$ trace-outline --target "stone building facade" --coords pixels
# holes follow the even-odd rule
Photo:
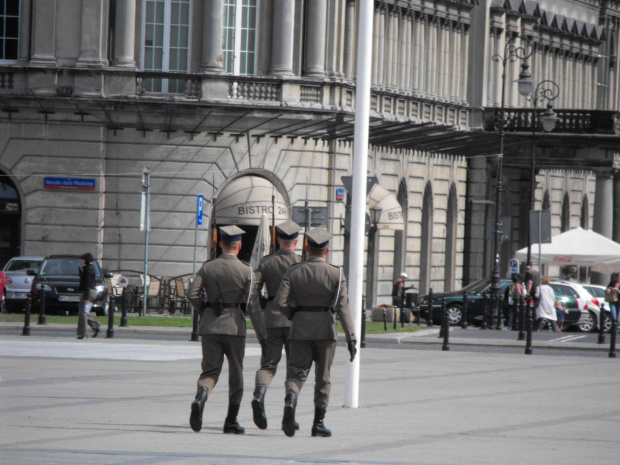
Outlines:
[[[142,270],[144,262],[144,233],[139,230],[143,168],[151,171],[150,203],[149,274],[173,276],[192,272],[197,194],[205,195],[207,221],[198,231],[198,261],[208,258],[213,226],[235,222],[248,230],[246,258],[264,210],[271,215],[274,195],[276,219],[286,218],[305,204],[325,212],[324,224],[334,235],[330,256],[332,263],[346,266],[349,252],[346,225],[348,197],[341,177],[352,174],[358,1],[345,0],[2,0],[5,26],[0,73],[0,168],[5,189],[0,218],[2,255],[93,252],[109,270]],[[368,196],[368,206],[386,206],[378,227],[376,270],[369,297],[373,304],[390,302],[391,281],[405,270],[421,292],[449,290],[490,274],[493,242],[485,239],[485,223],[495,200],[496,124],[501,72],[492,58],[513,35],[528,36],[536,49],[529,67],[538,80],[554,78],[563,90],[555,105],[564,122],[553,133],[537,136],[536,208],[550,207],[555,231],[582,225],[616,235],[613,212],[620,194],[613,179],[615,155],[620,148],[613,126],[619,98],[617,70],[619,2],[599,0],[538,1],[506,0],[387,0],[375,2],[370,137],[368,175],[378,182]],[[509,257],[526,242],[531,132],[525,116],[531,108],[510,83],[520,73],[516,62],[508,67],[506,106],[512,126],[507,126],[502,210],[511,220],[511,238],[502,245],[502,275]],[[388,218],[388,204],[398,211]]]

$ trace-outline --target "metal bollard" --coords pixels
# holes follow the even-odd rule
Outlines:
[[[503,304],[502,299],[494,294],[493,298],[494,302],[497,301],[497,319],[495,329],[497,330],[501,330],[502,328],[503,312]]]
[[[599,329],[598,335],[598,339],[597,343],[600,344],[604,344],[605,342],[604,327],[604,306],[605,305],[601,304],[599,315],[599,319],[598,323]]]
[[[30,325],[31,315],[31,295],[29,294],[26,301],[24,325],[22,335],[25,336],[29,336],[31,331]]]
[[[405,320],[405,314],[404,303],[400,310],[400,316],[401,328],[404,328]]]
[[[384,331],[387,332],[388,329],[387,324],[387,317],[385,307],[382,311],[382,315],[384,327]]]
[[[126,288],[123,288],[123,290],[121,298],[121,314],[120,327],[126,327],[128,326],[127,321],[127,311],[126,292]]]
[[[193,318],[192,331],[190,341],[198,341],[199,339],[197,331],[198,331],[199,319],[199,315],[197,310],[193,308]]]
[[[396,306],[394,307],[393,308],[393,330],[396,330],[397,328],[397,311],[400,309],[398,308],[400,307]]]
[[[529,309],[530,303],[530,299],[529,295],[524,298],[520,298],[519,311],[519,331],[517,341],[521,341],[525,340],[525,312]]]
[[[361,337],[360,348],[365,348],[366,346],[366,315],[365,302],[363,298],[362,301],[362,320]]]
[[[443,323],[444,330],[442,351],[450,351],[449,342],[449,330],[450,324],[448,316],[448,311],[446,305],[445,299],[442,299],[442,303]]]
[[[141,316],[146,316],[143,306],[143,298],[141,295],[139,299],[138,315]]]
[[[38,322],[37,324],[41,325],[45,325],[46,323],[45,306],[46,302],[46,291],[42,289],[40,290],[39,305],[39,311]]]
[[[444,307],[445,299],[442,299],[441,310],[441,317],[442,317],[440,326],[440,330],[438,336],[438,338],[443,338],[444,336],[444,329],[446,313]]]
[[[468,325],[468,296],[466,291],[463,291],[463,305],[461,323],[461,328],[463,329],[467,329]]]
[[[428,328],[433,326],[433,292],[431,287],[429,290],[428,307],[427,324]]]
[[[169,314],[170,316],[174,316],[176,309],[176,299],[172,297],[170,299],[169,310]]]
[[[486,330],[487,328],[487,321],[488,301],[488,296],[486,293],[483,298],[484,303],[483,305],[483,309],[482,322],[480,328],[482,330]]]
[[[526,341],[525,354],[530,355],[532,354],[532,332],[533,318],[532,313],[530,310],[530,306],[528,301],[527,318],[526,316],[527,337]]]
[[[108,296],[109,301],[108,312],[108,326],[106,334],[106,338],[113,338],[114,336],[114,322],[115,304],[114,299],[112,296]]]
[[[518,296],[520,297],[515,301],[514,302],[511,309],[512,320],[512,324],[510,329],[513,331],[516,331],[518,327],[517,325],[518,317],[518,312],[521,305],[522,300],[522,296]]]
[[[617,319],[613,320],[612,321],[611,334],[610,341],[610,345],[609,358],[616,358],[615,345],[616,347],[616,339],[618,328],[618,323]]]

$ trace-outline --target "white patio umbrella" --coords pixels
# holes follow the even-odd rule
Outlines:
[[[579,227],[552,237],[550,244],[540,244],[540,257],[541,263],[562,266],[571,265],[592,267],[598,270],[603,270],[613,268],[620,268],[620,244],[611,240],[606,237],[591,230],[585,230]],[[527,258],[527,247],[516,252],[515,257],[524,262]],[[539,257],[539,243],[532,244],[531,251],[532,257]]]

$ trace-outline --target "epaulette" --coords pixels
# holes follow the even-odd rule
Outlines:
[[[250,266],[249,263],[242,260],[239,260],[240,262],[249,267]]]
[[[340,270],[341,267],[340,266],[334,265],[330,263],[329,264],[329,265],[339,270]]]

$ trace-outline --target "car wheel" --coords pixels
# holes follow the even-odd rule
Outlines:
[[[588,312],[587,315],[582,315],[578,323],[578,327],[580,331],[585,333],[589,333],[594,331],[596,327],[596,319],[592,313]]]
[[[605,333],[607,333],[611,332],[612,325],[612,321],[609,314],[605,314],[603,318],[603,328]]]
[[[456,326],[461,324],[462,316],[462,310],[461,306],[457,304],[453,304],[447,308],[448,319],[451,326]]]
[[[109,304],[106,300],[106,302],[104,306],[100,308],[98,307],[96,310],[96,315],[100,317],[103,316],[107,316],[108,314]]]

